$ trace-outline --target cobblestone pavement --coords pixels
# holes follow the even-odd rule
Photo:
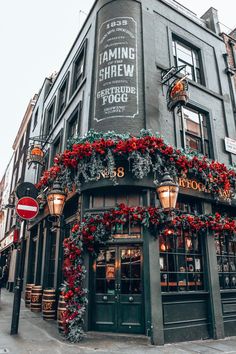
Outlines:
[[[57,330],[57,326],[55,321],[49,322],[44,321],[40,314],[32,313],[29,309],[25,308],[23,300],[21,306],[21,313],[19,325],[19,335],[10,336],[10,331],[12,312],[13,294],[2,288],[0,304],[0,354],[4,353],[21,354],[37,354],[41,353],[50,354],[72,354],[76,353],[83,354],[97,353],[100,354],[111,354],[115,353],[124,354],[182,354],[203,353],[205,354],[236,353],[236,337],[232,337],[216,341],[210,340],[187,342],[172,344],[167,344],[163,346],[152,346],[147,337],[143,336],[116,335],[107,333],[89,332],[84,340],[78,344],[69,344],[62,339]]]

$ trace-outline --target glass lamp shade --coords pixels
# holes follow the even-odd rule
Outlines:
[[[168,172],[165,172],[165,173],[161,182],[157,187],[157,192],[161,205],[163,209],[174,209],[176,205],[178,194],[179,188],[178,184],[174,183]]]
[[[60,182],[54,182],[52,190],[47,193],[47,201],[50,215],[59,216],[61,216],[62,215],[66,199],[66,193],[62,191],[61,187],[59,183]]]

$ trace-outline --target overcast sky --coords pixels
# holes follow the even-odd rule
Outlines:
[[[55,71],[59,70],[85,18],[83,12],[88,13],[94,0],[22,0],[0,0],[0,40],[1,50],[0,54],[1,74],[0,97],[0,120],[1,124],[0,135],[0,181],[3,175],[12,154],[12,145],[29,101],[39,90],[45,78]],[[200,16],[211,6],[217,9],[220,22],[232,29],[236,27],[235,15],[236,11],[236,2],[231,0],[179,0],[179,2]]]

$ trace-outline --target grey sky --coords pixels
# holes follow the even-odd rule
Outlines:
[[[0,58],[1,74],[0,97],[1,97],[0,112],[1,125],[0,138],[0,179],[1,179],[12,154],[12,145],[29,101],[39,90],[45,77],[50,75],[53,71],[58,71],[70,48],[79,30],[81,24],[85,17],[81,11],[88,13],[90,8],[95,0],[43,0],[39,1],[33,0],[13,0],[3,1],[0,1],[0,32],[1,54]],[[235,17],[236,7],[231,0],[179,0],[179,2],[200,16],[211,6],[218,10],[219,20],[227,26],[233,29],[236,25]],[[226,28],[222,28],[226,33]]]

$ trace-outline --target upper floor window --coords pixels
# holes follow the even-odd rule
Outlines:
[[[79,86],[83,79],[84,75],[85,54],[85,44],[82,49],[79,53],[77,57],[74,62],[73,66],[73,70],[72,87],[72,95],[75,91]]]
[[[209,139],[210,139],[209,124],[206,114],[191,108],[187,107],[183,107],[180,111],[180,126],[181,130],[182,146],[198,152],[208,157],[211,157]]]
[[[81,107],[81,103],[80,103],[76,110],[72,115],[70,119],[69,117],[68,123],[67,134],[67,140],[69,140],[75,138],[79,133],[79,125],[80,115]]]
[[[59,153],[60,153],[61,147],[61,136],[59,136],[55,141],[52,146],[51,160],[49,161],[51,161],[51,165],[53,165],[54,161],[54,157]]]
[[[199,51],[189,45],[186,44],[180,41],[179,39],[173,38],[172,44],[173,48],[173,53],[175,62],[175,66],[187,65],[186,66],[181,73],[186,74],[188,73],[188,78],[198,83],[202,83],[202,76],[200,62],[200,58]]]
[[[45,119],[44,130],[44,134],[47,135],[48,135],[51,130],[53,125],[53,121],[55,108],[55,98],[54,100],[46,111]]]
[[[66,106],[67,91],[67,87],[68,81],[67,78],[62,85],[59,90],[58,105],[57,118],[59,117],[65,108]]]
[[[38,109],[37,109],[34,115],[33,127],[33,131],[34,130],[37,124],[38,120]]]

